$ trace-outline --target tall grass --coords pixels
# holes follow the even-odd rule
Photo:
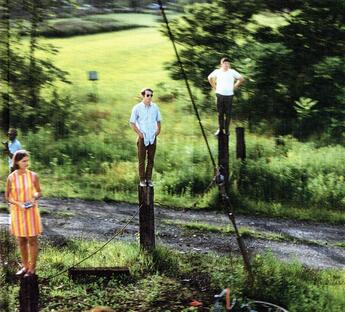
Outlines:
[[[226,287],[230,287],[232,297],[242,302],[249,298],[268,301],[284,306],[291,312],[322,311],[341,312],[345,304],[344,300],[345,274],[344,270],[326,270],[320,271],[304,267],[297,263],[282,263],[270,255],[261,255],[253,258],[254,282],[250,285],[247,281],[241,258],[233,253],[230,257],[211,254],[180,253],[161,246],[151,255],[142,253],[136,244],[126,244],[118,241],[111,244],[81,266],[103,267],[126,266],[130,271],[130,277],[115,277],[108,279],[87,277],[82,281],[69,279],[66,273],[53,278],[45,279],[45,283],[40,283],[41,311],[85,311],[97,305],[109,305],[117,311],[190,311],[190,302],[194,299],[202,301],[205,308],[211,308],[213,304],[213,296]],[[101,242],[77,240],[53,243],[42,242],[38,270],[39,275],[43,278],[50,277],[74,264],[83,257],[100,248]],[[10,311],[16,311],[18,287],[9,283],[6,296]],[[5,290],[1,288],[0,293]]]
[[[158,141],[154,172],[156,201],[175,206],[191,207],[197,201],[197,207],[219,208],[217,192],[213,189],[204,198],[199,198],[213,177],[214,172],[188,97],[183,83],[172,81],[164,67],[165,63],[174,59],[171,42],[160,34],[156,16],[145,14],[112,14],[97,17],[97,19],[115,19],[122,23],[136,23],[152,27],[61,39],[44,39],[44,43],[52,43],[61,50],[53,59],[55,64],[70,73],[71,86],[59,86],[60,91],[70,95],[78,103],[83,114],[81,121],[84,125],[84,132],[76,133],[71,137],[55,141],[49,128],[42,129],[36,133],[20,134],[19,139],[32,155],[32,168],[40,174],[45,196],[59,196],[136,201],[137,168],[135,135],[128,124],[131,109],[139,100],[139,92],[145,85],[154,88],[154,102],[158,103],[163,116],[162,131]],[[345,207],[344,169],[345,148],[341,146],[318,147],[312,143],[300,143],[290,137],[284,138],[285,145],[276,146],[274,138],[247,133],[247,161],[243,167],[234,157],[235,144],[233,123],[230,139],[230,154],[232,194],[241,204],[261,202],[259,212],[283,205],[281,209],[275,210],[277,215],[284,215],[284,209],[297,208],[289,216],[298,215],[298,207],[304,207],[300,211],[307,219],[312,218],[313,210],[317,219],[322,209],[326,213],[330,210],[341,213]],[[199,107],[206,105],[210,108],[200,113],[215,157],[217,153],[217,141],[212,135],[218,124],[213,99],[204,100],[198,92],[194,92]],[[93,102],[90,94],[95,90],[86,75],[89,70],[97,70],[100,78],[97,82],[98,102]],[[4,187],[7,169],[3,158],[0,169],[0,187]],[[255,211],[255,205],[251,205],[251,211]]]

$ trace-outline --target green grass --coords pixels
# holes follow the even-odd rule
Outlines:
[[[241,213],[247,215],[259,215],[263,216],[280,218],[293,219],[302,221],[325,222],[335,224],[345,224],[345,215],[342,211],[338,211],[330,209],[321,208],[315,207],[302,207],[294,206],[290,204],[286,204],[277,202],[272,202],[270,203],[262,201],[257,201],[249,199],[244,196],[236,199],[236,210]]]
[[[213,169],[189,100],[183,82],[173,81],[164,67],[165,63],[175,59],[171,42],[160,33],[156,15],[144,14],[112,14],[87,17],[93,19],[114,19],[121,23],[138,24],[151,27],[61,39],[42,39],[46,43],[50,43],[58,47],[60,52],[52,58],[56,66],[68,71],[72,85],[59,85],[60,92],[72,95],[78,102],[85,115],[81,122],[86,124],[86,134],[74,136],[54,143],[48,128],[35,134],[19,135],[23,145],[32,152],[32,169],[38,172],[42,183],[44,196],[137,202],[137,182],[136,136],[127,124],[132,107],[139,101],[139,92],[145,85],[155,89],[154,100],[159,104],[163,117],[162,132],[158,142],[154,173],[155,189],[155,201],[171,206],[191,208],[197,200],[196,208],[206,208],[219,209],[217,192],[213,190],[202,198],[198,197],[212,179]],[[276,147],[272,137],[246,133],[246,140],[248,160],[245,187],[239,190],[235,189],[239,174],[239,163],[235,158],[235,141],[230,141],[230,159],[236,206],[236,210],[246,213],[257,213],[270,216],[337,223],[345,223],[343,210],[345,206],[343,182],[345,169],[344,147],[339,146],[317,149],[316,144],[302,144],[291,138],[285,138],[285,147]],[[215,157],[218,144],[213,135],[218,120],[215,113],[200,113]],[[92,70],[98,71],[100,79],[97,83],[99,98],[98,103],[90,102],[90,93],[94,90],[87,78],[87,73]],[[264,15],[254,17],[262,24],[272,21],[277,24],[282,22],[281,17]],[[0,164],[0,188],[4,188],[7,167],[3,158]],[[195,91],[198,106],[203,98]],[[234,121],[231,130],[233,135],[235,126],[244,124]],[[208,104],[214,106],[214,99],[210,98]],[[156,100],[165,98],[171,101]]]
[[[170,225],[176,225],[189,230],[194,230],[204,232],[208,232],[228,234],[234,234],[235,230],[229,226],[220,226],[199,222],[189,222],[168,220],[164,220],[163,223]],[[256,230],[246,227],[239,227],[238,229],[243,238],[251,238],[268,240],[281,241],[290,241],[294,239],[289,236],[282,234],[272,233]]]
[[[9,211],[8,205],[4,204],[0,204],[0,212],[8,213]]]
[[[59,218],[62,218],[67,219],[76,215],[74,212],[70,211],[58,211],[53,214],[53,215]]]
[[[147,14],[129,13],[123,14],[117,13],[112,14],[105,14],[89,15],[84,17],[78,18],[72,17],[74,18],[62,18],[49,20],[49,24],[53,24],[57,22],[62,22],[75,21],[79,21],[80,19],[93,20],[102,21],[106,21],[110,19],[118,21],[124,24],[131,24],[134,22],[139,25],[144,26],[156,26],[156,23],[159,16],[154,14]]]
[[[190,302],[194,299],[201,301],[207,310],[213,306],[213,296],[226,287],[231,287],[231,296],[241,301],[246,297],[272,302],[285,307],[291,312],[320,311],[340,312],[344,304],[345,270],[314,270],[295,263],[288,264],[280,262],[270,255],[257,256],[252,259],[253,271],[255,275],[254,282],[249,288],[243,268],[241,257],[233,255],[229,257],[212,254],[179,253],[160,246],[152,255],[142,253],[136,244],[127,244],[120,242],[113,242],[81,266],[105,267],[124,266],[130,268],[130,277],[103,279],[90,278],[83,281],[72,281],[65,273],[54,278],[45,279],[69,267],[101,246],[101,242],[72,240],[56,246],[52,243],[42,242],[38,266],[38,273],[42,280],[40,291],[42,311],[85,311],[97,305],[107,305],[118,311],[191,311]],[[18,285],[8,284],[6,296],[13,312],[17,303]],[[4,294],[5,288],[0,288],[0,299]],[[0,276],[0,286],[4,281]]]
[[[248,227],[238,227],[239,232],[242,237],[245,238],[261,239],[264,240],[286,242],[291,242],[295,244],[302,244],[318,246],[324,246],[345,247],[345,244],[341,242],[329,244],[329,243],[322,241],[302,239],[283,233],[277,233],[265,231],[262,231]],[[224,226],[214,225],[206,223],[200,222],[189,222],[169,220],[163,220],[162,223],[169,225],[175,225],[187,230],[187,231],[192,232],[196,231],[199,232],[207,232],[227,234],[235,235],[235,230],[230,226]]]

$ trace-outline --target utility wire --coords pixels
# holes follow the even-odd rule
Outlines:
[[[200,116],[191,90],[187,75],[184,69],[184,67],[176,47],[175,40],[170,28],[168,20],[161,0],[158,0],[158,2],[167,30],[169,37],[173,45],[174,51],[182,74],[189,94],[190,99],[192,103],[194,111],[199,123],[201,130],[203,136],[213,165],[214,169],[218,168],[217,167],[216,163],[211,150],[210,147],[204,128],[202,124]]]
[[[100,247],[95,251],[84,258],[75,264],[53,275],[47,277],[47,279],[52,279],[57,277],[67,272],[71,269],[74,268],[87,260],[103,249],[113,240],[118,236],[122,234],[123,232],[132,221],[138,214],[142,206],[139,206],[138,210],[137,210],[125,224],[122,228],[116,231],[113,236]]]

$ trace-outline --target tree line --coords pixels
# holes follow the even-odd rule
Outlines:
[[[248,120],[250,126],[253,130],[259,126],[280,135],[291,134],[301,139],[320,137],[332,142],[345,142],[345,108],[344,104],[345,92],[344,82],[345,66],[344,52],[345,42],[345,1],[323,0],[290,0],[286,1],[238,0],[216,0],[211,3],[201,3],[190,6],[184,15],[172,21],[171,26],[174,38],[180,47],[180,53],[189,78],[204,95],[208,96],[210,91],[206,77],[217,64],[222,56],[227,55],[231,58],[233,66],[246,76],[247,82],[238,96],[238,101],[235,110],[236,117]],[[280,22],[264,25],[255,18],[259,13],[280,18]],[[174,79],[182,79],[177,62],[172,62],[167,67]]]
[[[39,40],[38,29],[49,19],[52,8],[61,5],[62,1],[58,0],[0,0],[0,118],[2,131],[7,131],[9,127],[16,127],[24,132],[35,131],[42,127],[50,128],[55,138],[63,137],[69,134],[77,125],[74,114],[77,110],[76,103],[67,95],[62,95],[56,87],[56,82],[69,83],[66,72],[55,66],[48,57],[57,53],[56,48]]]

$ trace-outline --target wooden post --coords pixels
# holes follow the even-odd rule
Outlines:
[[[20,307],[20,312],[38,312],[39,293],[38,280],[37,275],[33,275],[29,277],[21,278],[20,283],[19,297]]]
[[[144,250],[151,251],[155,248],[155,239],[154,216],[154,188],[145,186],[138,186],[139,204],[140,209],[139,214],[140,241],[140,245]]]
[[[237,159],[241,159],[242,161],[246,159],[246,155],[245,136],[245,129],[242,127],[236,127],[236,157]]]
[[[221,131],[218,135],[218,164],[220,172],[224,177],[225,190],[227,194],[229,190],[229,135],[227,135],[222,132]]]

